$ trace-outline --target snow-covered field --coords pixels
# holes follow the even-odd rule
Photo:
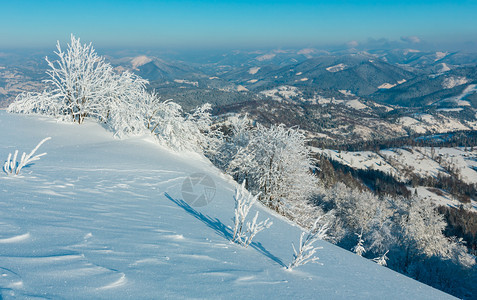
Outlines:
[[[332,66],[326,68],[327,71],[332,72],[332,73],[341,71],[347,68],[347,65],[346,65],[342,63]]]
[[[462,147],[448,148],[413,147],[411,148],[397,148],[382,150],[378,153],[370,151],[359,151],[355,152],[326,149],[313,148],[314,152],[323,154],[333,160],[356,169],[365,170],[371,169],[380,171],[390,175],[402,182],[406,182],[409,178],[408,174],[414,174],[423,177],[436,177],[439,173],[445,176],[449,176],[446,167],[453,165],[460,173],[461,179],[465,182],[471,184],[477,183],[477,150],[471,151]],[[449,205],[455,207],[459,207],[461,203],[451,195],[443,191],[436,193],[426,187],[417,187],[418,194],[421,198],[430,200],[440,205]],[[477,212],[477,203],[472,201],[472,209]],[[436,162],[438,157],[442,163]],[[411,192],[415,190],[410,188]]]
[[[432,133],[442,133],[454,131],[467,130],[477,130],[477,121],[470,121],[465,122],[461,121],[456,118],[449,117],[442,114],[437,114],[433,115],[424,113],[422,114],[414,114],[413,117],[406,116],[399,118],[397,123],[404,128],[411,132],[420,134],[429,132]]]
[[[266,96],[271,98],[276,101],[282,101],[284,100],[289,101],[294,97],[300,96],[303,94],[296,87],[292,86],[288,86],[284,85],[285,86],[280,86],[277,88],[260,92],[262,94]]]
[[[477,92],[477,84],[471,84],[465,88],[461,94],[454,97],[448,98],[441,101],[450,101],[454,102],[457,106],[471,106],[471,105],[467,99],[466,101],[466,97],[473,93]]]
[[[260,69],[260,67],[253,67],[249,69],[248,73],[252,75],[256,74]]]
[[[0,111],[0,158],[4,159],[16,149],[28,152],[44,137],[53,137],[38,151],[49,153],[33,165],[23,169],[21,177],[0,176],[0,298],[57,299],[131,299],[174,298],[215,299],[219,298],[272,299],[361,298],[392,299],[442,299],[450,296],[323,241],[323,249],[318,251],[322,265],[316,264],[302,266],[292,271],[285,270],[284,266],[290,262],[292,255],[291,241],[297,243],[301,229],[257,206],[261,218],[270,217],[274,223],[271,228],[258,234],[248,249],[229,242],[234,205],[232,197],[236,184],[199,155],[189,153],[177,154],[162,148],[144,136],[119,141],[98,124],[87,122],[83,125],[58,123],[51,119],[13,115]],[[182,202],[181,186],[186,178],[196,172],[209,175],[217,187],[214,200],[204,207],[191,207]]]

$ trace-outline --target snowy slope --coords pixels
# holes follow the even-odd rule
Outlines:
[[[228,242],[234,207],[232,196],[235,185],[228,177],[221,175],[209,162],[194,154],[176,154],[160,147],[147,138],[116,140],[98,124],[88,123],[82,125],[57,123],[50,119],[13,115],[0,111],[0,159],[4,159],[16,149],[29,152],[43,137],[53,137],[39,150],[49,153],[39,161],[23,170],[23,176],[15,178],[0,174],[0,298],[66,298],[70,299],[173,298],[248,298],[269,299],[332,298],[443,299],[450,296],[378,265],[328,243],[322,242],[323,249],[318,251],[322,265],[315,264],[299,267],[291,272],[284,269],[292,257],[291,242],[297,242],[301,229],[259,207],[260,219],[271,216],[274,223],[270,229],[257,235],[252,246],[246,249]],[[209,205],[193,209],[180,201],[182,182],[193,172],[201,172],[211,176],[217,188],[214,199]]]

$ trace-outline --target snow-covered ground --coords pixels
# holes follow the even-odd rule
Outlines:
[[[411,132],[420,134],[428,132],[435,133],[440,133],[463,130],[477,130],[477,121],[461,121],[456,118],[449,117],[439,113],[434,115],[423,113],[419,114],[414,114],[413,117],[405,116],[398,119],[397,122],[400,125]]]
[[[131,60],[131,64],[133,68],[133,69],[138,70],[138,67],[142,66],[152,61],[152,59],[146,56],[142,55],[143,56],[138,56],[134,58]]]
[[[182,84],[194,85],[192,86],[198,87],[199,83],[196,81],[192,81],[181,79],[174,79],[174,82]]]
[[[323,154],[327,157],[344,165],[350,166],[355,169],[366,170],[370,169],[377,170],[390,175],[402,182],[406,182],[409,178],[410,173],[423,177],[436,177],[439,173],[445,176],[449,176],[446,167],[453,166],[459,170],[462,181],[471,184],[477,183],[477,150],[471,151],[462,147],[448,148],[413,147],[411,148],[397,148],[382,150],[378,153],[371,151],[358,151],[354,152],[346,151],[339,151],[328,149],[313,148],[313,152]],[[444,191],[440,190],[437,193],[426,187],[417,187],[418,194],[421,198],[431,200],[438,204],[459,207],[461,203],[454,197]],[[474,211],[477,211],[477,203],[473,200],[471,207]],[[436,162],[438,157],[441,161],[441,163]]]
[[[410,191],[414,193],[417,189],[417,194],[421,199],[431,201],[437,205],[448,206],[456,208],[459,208],[462,204],[450,194],[442,190],[438,190],[427,187],[419,186],[415,188],[409,188]],[[477,211],[477,204],[475,201],[471,201],[470,205],[471,209],[475,212]]]
[[[378,170],[384,173],[397,177],[400,173],[381,156],[375,152],[369,151],[352,152],[348,151],[338,151],[329,149],[325,149],[313,148],[313,151],[317,153],[323,154],[327,157],[342,164],[356,169],[365,170],[369,169]]]
[[[440,173],[446,176],[447,172],[444,165],[453,165],[459,170],[462,180],[467,183],[472,184],[477,183],[477,150],[471,151],[462,147],[452,148],[440,148],[438,147],[433,150],[429,147],[414,147],[410,148],[397,148],[382,150],[377,153],[370,151],[360,151],[354,152],[325,149],[313,148],[314,152],[321,153],[334,160],[354,168],[363,170],[370,169],[378,170],[391,175],[402,181],[408,179],[398,170],[411,169],[411,172],[422,177],[426,177],[430,176],[435,177]],[[435,158],[440,157],[443,163],[439,164],[432,156],[432,150]]]
[[[477,92],[477,84],[471,84],[465,88],[462,92],[462,93],[454,97],[448,98],[441,101],[448,101],[453,102],[458,106],[471,106],[470,102],[467,100],[466,99],[467,96],[473,93]]]
[[[396,84],[384,83],[382,84],[379,86],[378,85],[378,89],[390,89],[396,86]]]
[[[279,86],[278,88],[267,90],[260,92],[262,94],[266,96],[271,98],[276,101],[282,101],[284,100],[289,101],[293,98],[299,96],[303,95],[302,94],[298,89],[297,87],[285,85],[283,86]]]
[[[348,66],[342,63],[341,63],[333,66],[331,66],[326,68],[326,70],[333,73],[336,72],[342,71],[346,69],[347,67]]]
[[[297,243],[301,229],[257,205],[261,218],[270,217],[274,223],[271,228],[258,234],[248,249],[229,242],[234,205],[232,197],[236,184],[199,155],[189,153],[177,154],[159,146],[146,137],[118,140],[98,124],[87,122],[83,125],[58,123],[52,119],[14,115],[0,111],[0,158],[17,149],[28,152],[42,139],[48,136],[53,137],[39,149],[49,154],[23,170],[21,177],[0,176],[0,298],[57,299],[124,299],[181,298],[312,299],[316,298],[337,299],[351,298],[370,299],[444,299],[450,296],[325,242],[319,244],[324,248],[317,252],[323,265],[315,264],[302,266],[290,272],[284,269],[292,257],[291,241]],[[210,176],[216,185],[215,197],[207,206],[191,207],[182,202],[181,188],[184,181],[196,171]]]
[[[472,151],[468,148],[458,147],[453,148],[435,148],[434,150],[436,156],[440,156],[443,160],[449,164],[455,165],[459,171],[463,181],[467,183],[473,184],[477,184],[477,151]],[[427,147],[417,149],[421,152],[428,156],[431,156],[431,148]]]
[[[259,67],[253,67],[249,69],[248,73],[252,75],[256,74],[261,68]]]
[[[445,78],[443,82],[442,83],[443,88],[446,89],[450,89],[460,85],[466,84],[469,80],[465,77],[452,77]]]
[[[357,99],[353,99],[355,100],[350,100],[345,102],[345,105],[349,107],[353,108],[357,110],[360,110],[368,108],[368,106],[367,106]]]

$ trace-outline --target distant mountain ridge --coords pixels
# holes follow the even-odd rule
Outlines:
[[[384,137],[390,138],[418,131],[438,132],[446,127],[442,124],[436,125],[434,119],[451,120],[447,127],[457,130],[474,129],[477,104],[477,54],[460,52],[426,51],[411,49],[373,50],[366,51],[351,49],[335,51],[324,51],[311,48],[296,50],[232,51],[191,59],[177,55],[174,59],[147,54],[108,56],[107,60],[111,62],[118,72],[129,70],[148,80],[150,89],[155,89],[163,100],[172,99],[188,110],[206,102],[212,103],[215,113],[246,113],[266,123],[284,122],[290,125],[299,125],[313,134],[319,133],[343,143],[355,139],[373,139],[378,137],[368,132],[375,130]],[[20,53],[0,57],[0,106],[5,107],[22,91],[35,91],[41,87],[46,66],[43,57],[37,56],[22,60]],[[431,121],[419,121],[421,114],[434,116]],[[308,122],[306,126],[300,119],[305,111]],[[403,118],[408,118],[404,125],[396,124]],[[410,123],[421,122],[421,126]]]

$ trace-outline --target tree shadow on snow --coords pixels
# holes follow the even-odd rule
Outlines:
[[[188,213],[205,224],[207,226],[212,229],[220,236],[232,242],[233,237],[233,233],[231,229],[223,223],[217,218],[213,218],[198,211],[192,207],[187,203],[181,199],[175,199],[167,193],[163,193],[166,197]],[[250,247],[271,259],[283,267],[287,266],[277,257],[272,254],[267,250],[263,246],[260,242],[251,242]]]

